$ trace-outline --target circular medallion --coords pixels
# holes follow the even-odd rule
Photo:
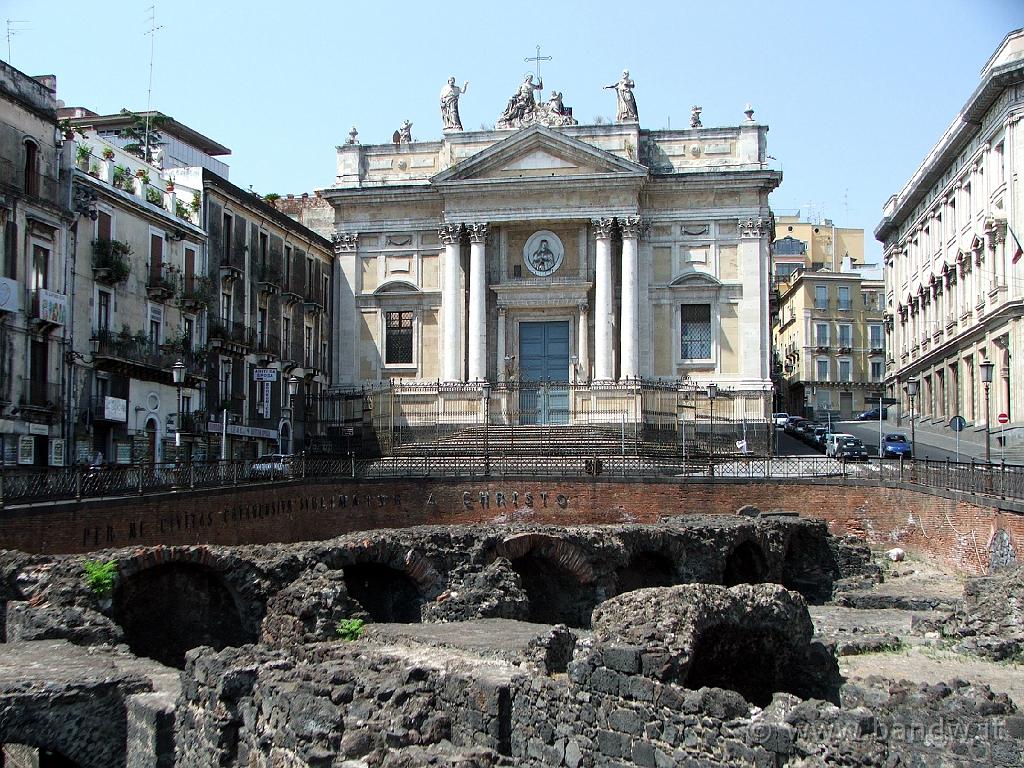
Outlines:
[[[557,235],[547,230],[540,230],[532,235],[527,241],[523,250],[523,259],[528,269],[535,275],[542,277],[549,276],[559,269],[564,257],[564,249],[561,241]]]

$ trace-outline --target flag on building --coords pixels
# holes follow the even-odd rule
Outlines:
[[[1015,250],[1012,259],[1012,263],[1017,263],[1024,254],[1024,250],[1019,239],[1011,228],[1008,226],[1008,230],[1013,238],[1015,245]]]

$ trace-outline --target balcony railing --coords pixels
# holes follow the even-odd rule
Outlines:
[[[126,280],[130,272],[130,263],[129,258],[132,252],[131,246],[126,242],[114,240],[97,239],[93,241],[93,255],[92,266],[95,278],[98,282],[115,285]]]
[[[215,318],[210,320],[208,328],[208,337],[211,342],[217,342],[223,344],[233,344],[246,347],[252,347],[255,342],[253,329],[247,327],[244,323],[226,320],[222,318]]]
[[[185,276],[182,288],[182,303],[185,308],[193,311],[209,305],[213,300],[213,290],[212,281],[205,276]]]
[[[205,355],[192,350],[163,349],[143,334],[113,333],[109,331],[100,331],[93,335],[96,342],[95,358],[107,358],[119,360],[141,366],[169,372],[175,363],[180,359],[186,366],[187,373],[194,376],[204,375]]]
[[[150,298],[157,301],[163,301],[173,297],[177,293],[179,285],[179,273],[166,263],[158,265],[151,265],[147,282],[147,293]]]
[[[50,410],[58,408],[60,404],[60,383],[32,379],[23,394],[21,400],[22,407]]]
[[[245,407],[246,399],[245,395],[239,394],[224,395],[220,393],[216,393],[211,399],[209,404],[211,413],[217,414],[226,409],[229,414],[233,414],[239,416],[243,415]]]
[[[259,353],[276,357],[280,357],[281,345],[280,337],[276,335],[264,333],[257,336],[256,341],[256,351]]]
[[[67,319],[67,297],[63,294],[42,288],[38,288],[32,291],[31,310],[31,319],[46,325],[66,325]]]

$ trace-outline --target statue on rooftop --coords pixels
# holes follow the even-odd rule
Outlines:
[[[450,77],[446,85],[440,93],[440,106],[443,125],[443,130],[463,130],[458,108],[460,95],[465,93],[468,87],[468,79],[461,88],[456,85],[455,77]]]
[[[505,110],[496,122],[496,129],[522,128],[535,124],[554,126],[576,125],[577,121],[572,116],[572,109],[564,106],[561,92],[553,90],[549,100],[538,103],[534,95],[534,91],[542,91],[543,81],[534,82],[533,74],[527,74],[514,95],[509,101]]]
[[[394,133],[392,139],[393,143],[397,144],[412,143],[413,141],[411,131],[412,124],[407,118]]]
[[[619,81],[603,88],[616,90],[617,98],[617,109],[616,122],[633,122],[638,121],[637,105],[633,94],[634,82],[629,76],[628,70],[624,70]]]

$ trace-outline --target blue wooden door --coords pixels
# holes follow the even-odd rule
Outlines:
[[[523,323],[519,324],[519,362],[521,389],[520,396],[521,424],[563,424],[569,422],[569,323],[565,321]]]

